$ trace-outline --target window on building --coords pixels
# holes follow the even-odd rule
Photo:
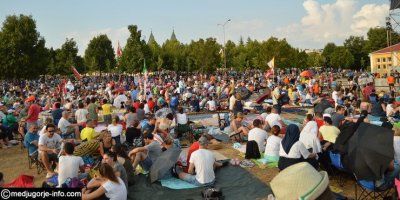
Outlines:
[[[393,65],[391,64],[386,65],[389,67],[390,67]]]
[[[386,69],[386,64],[381,65],[383,66],[383,69]]]
[[[380,62],[380,58],[378,58],[375,60],[379,63]]]
[[[386,62],[386,58],[382,58],[382,62]]]
[[[377,65],[377,67],[379,70],[381,66],[379,65]]]
[[[391,60],[391,57],[389,57],[387,58],[388,62],[391,62],[392,58]]]

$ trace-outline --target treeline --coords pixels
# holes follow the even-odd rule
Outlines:
[[[173,32],[170,39],[166,40],[163,44],[158,44],[152,33],[147,41],[143,41],[141,32],[135,24],[127,27],[130,33],[127,43],[122,49],[122,56],[118,58],[110,40],[107,35],[99,35],[92,38],[87,47],[83,57],[78,55],[78,47],[73,38],[67,39],[59,49],[45,48],[45,40],[36,29],[36,23],[32,16],[20,15],[13,15],[6,18],[0,31],[0,78],[4,79],[25,78],[34,78],[44,74],[71,74],[70,66],[75,66],[79,72],[137,72],[142,71],[144,60],[149,71],[164,69],[178,71],[191,71],[212,72],[219,68],[224,67],[223,44],[219,44],[215,38],[200,39],[186,44],[179,41]],[[226,66],[240,71],[248,68],[267,69],[269,60],[275,58],[275,67],[281,68],[294,67],[298,68],[319,67],[349,68],[354,69],[366,68],[369,64],[368,54],[386,46],[386,28],[373,28],[368,31],[366,39],[360,36],[350,36],[340,47],[332,43],[327,44],[321,53],[315,52],[307,53],[303,50],[291,46],[286,40],[273,37],[263,41],[259,41],[248,38],[245,41],[242,37],[239,42],[227,41],[225,46]],[[399,42],[399,36],[396,32],[392,34],[392,44]]]

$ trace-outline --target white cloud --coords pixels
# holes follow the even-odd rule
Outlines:
[[[117,49],[118,43],[119,42],[122,48],[125,45],[126,41],[129,36],[129,32],[126,26],[121,28],[114,29],[110,28],[109,28],[91,31],[86,32],[84,31],[74,31],[66,34],[65,36],[68,38],[73,38],[77,43],[79,50],[79,54],[83,56],[86,48],[92,38],[101,34],[106,34],[111,41],[114,48],[115,49]]]
[[[251,37],[253,39],[264,39],[265,35],[264,32],[266,28],[266,24],[265,21],[258,19],[252,19],[250,20],[243,20],[239,21],[233,20],[228,24],[226,26],[226,40],[230,39],[236,41],[237,41],[240,36],[244,37],[245,40],[247,37]],[[221,30],[220,36],[218,41],[222,43],[223,41],[222,31]]]
[[[389,5],[387,4],[378,5],[374,4],[369,4],[363,6],[360,11],[356,13],[353,17],[353,23],[351,26],[351,28],[354,32],[359,34],[363,34],[371,27],[382,25],[385,23],[385,17],[387,17],[389,13]]]
[[[277,29],[276,34],[287,38],[291,42],[297,45],[304,47],[322,48],[326,43],[331,42],[341,43],[345,39],[351,35],[365,35],[368,29],[380,25],[384,25],[385,17],[388,13],[389,8],[388,4],[383,4],[379,5],[375,4],[367,4],[359,8],[359,4],[362,3],[362,0],[337,0],[332,3],[321,3],[321,0],[305,0],[303,4],[306,14],[299,22],[283,27]]]

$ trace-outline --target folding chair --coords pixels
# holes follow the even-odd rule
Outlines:
[[[29,155],[29,151],[27,151],[28,159],[28,165],[29,169],[32,169],[33,166],[35,166],[37,171],[37,174],[41,174],[44,170],[44,168],[45,168],[43,163],[39,160],[38,156],[38,152],[35,153],[31,155]]]
[[[355,192],[355,198],[356,200],[363,199],[384,199],[388,197],[393,187],[393,185],[389,186],[390,187],[380,188],[376,187],[376,181],[371,181],[361,180],[357,179],[356,175],[354,174],[355,179],[356,177]],[[361,192],[358,197],[357,189],[359,187],[361,190]]]
[[[341,156],[339,153],[335,153],[331,151],[329,151],[329,157],[331,161],[331,167],[333,167],[333,169],[331,170],[334,176],[338,178],[338,180],[337,180],[340,187],[343,187],[345,181],[343,176],[341,172],[346,173],[348,172],[344,167],[341,160]],[[336,173],[335,171],[334,169],[336,169]]]

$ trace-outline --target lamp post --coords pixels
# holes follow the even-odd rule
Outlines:
[[[223,44],[224,42],[223,48],[224,64],[224,68],[226,68],[226,51],[225,47],[226,43],[225,38],[225,26],[228,25],[226,24],[232,20],[230,19],[229,19],[222,24],[218,24],[218,26],[222,26],[223,30]]]

